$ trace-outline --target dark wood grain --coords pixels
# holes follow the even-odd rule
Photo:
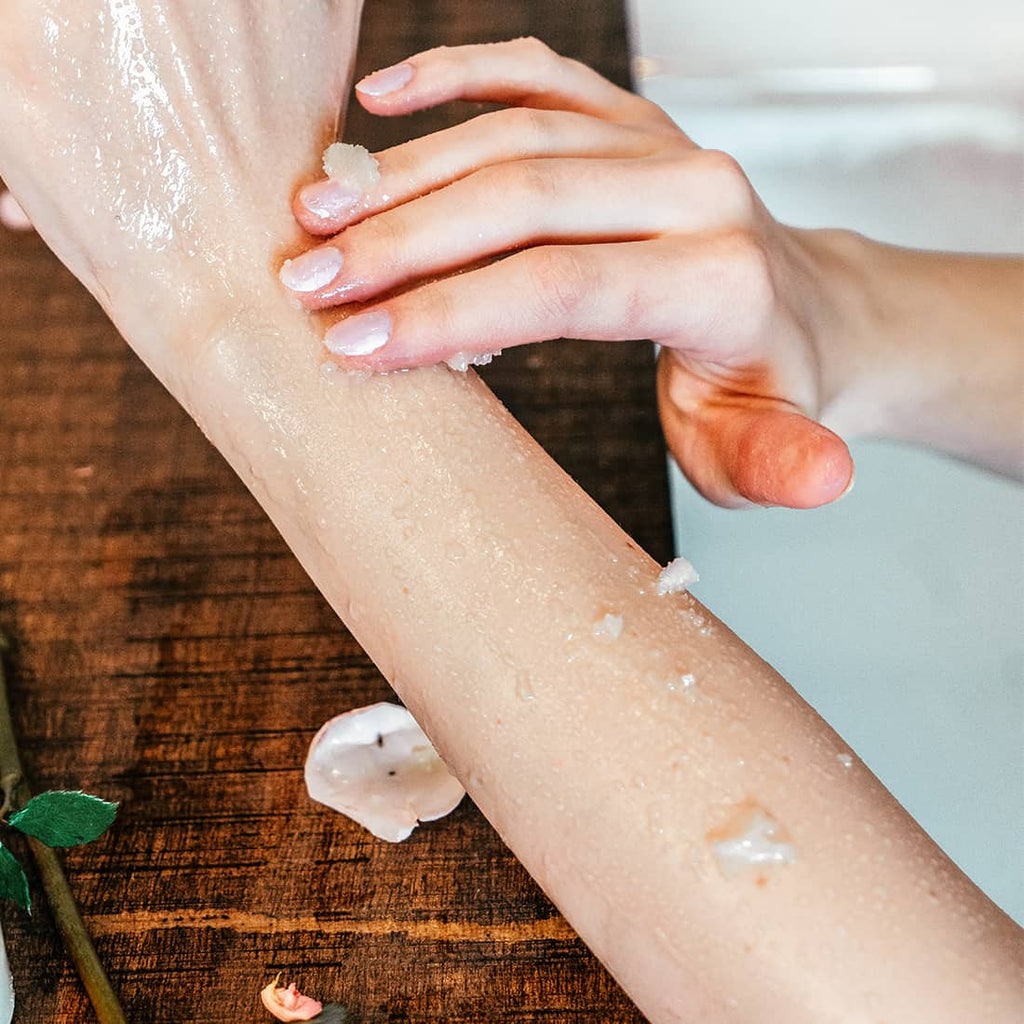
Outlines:
[[[118,821],[106,838],[65,856],[71,881],[133,1023],[212,1024],[265,1019],[255,993],[278,969],[352,1008],[361,1022],[637,1022],[641,1018],[468,801],[443,823],[421,828],[404,845],[387,845],[307,799],[300,770],[308,741],[321,721],[348,707],[390,697],[389,689],[305,576],[254,501],[203,437],[121,341],[96,305],[34,236],[0,234],[0,623],[12,638],[12,697],[28,770],[36,787],[81,787],[123,801]],[[663,451],[654,404],[650,348],[561,342],[504,355],[485,374],[499,395],[558,461],[658,559],[670,553]],[[624,83],[629,70],[620,0],[416,0],[369,0],[359,58],[360,74],[430,45],[534,34]],[[30,919],[10,906],[0,909],[18,990],[17,1024],[75,1024],[92,1019],[45,908]],[[470,110],[454,108],[394,121],[378,121],[353,108],[346,135],[376,149],[464,118]]]

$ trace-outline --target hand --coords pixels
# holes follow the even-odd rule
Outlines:
[[[696,146],[660,109],[533,40],[432,50],[365,78],[355,89],[362,106],[380,116],[400,115],[456,99],[507,103],[509,108],[378,154],[382,179],[366,195],[357,195],[340,182],[319,182],[297,192],[292,211],[306,231],[330,240],[290,265],[283,277],[311,310],[359,302],[360,307],[327,331],[325,344],[348,365],[384,370],[436,363],[459,353],[470,356],[565,335],[609,341],[650,338],[662,345],[658,395],[667,440],[685,473],[708,498],[726,506],[753,503],[811,507],[837,499],[852,480],[852,461],[843,441],[816,422],[826,399],[818,340],[823,294],[811,243],[771,219],[734,159]]]
[[[204,338],[211,325],[261,294],[280,299],[271,277],[281,247],[300,236],[286,206],[298,176],[306,174],[310,153],[333,134],[359,10],[358,0],[300,0],[284,9],[269,8],[255,20],[246,0],[221,0],[212,19],[209,4],[196,0],[167,5],[106,4],[100,0],[48,0],[44,3],[17,2],[3,7],[0,48],[0,172],[49,246],[98,299],[147,362],[167,383],[179,341]]]

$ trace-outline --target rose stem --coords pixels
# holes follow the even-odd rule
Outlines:
[[[56,851],[31,837],[27,837],[45,892],[59,931],[95,1011],[100,1024],[127,1024],[125,1014],[103,968],[82,918]],[[4,668],[4,653],[8,648],[6,637],[0,631],[0,785],[4,794],[0,817],[6,819],[8,814],[24,806],[31,796],[22,768],[15,738]]]

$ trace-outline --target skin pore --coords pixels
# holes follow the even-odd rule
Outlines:
[[[256,495],[308,572],[395,688],[490,821],[652,1022],[1004,1021],[1021,1010],[1019,930],[951,864],[833,732],[772,669],[688,595],[657,595],[658,567],[546,456],[475,376],[438,367],[374,376],[347,373],[324,355],[321,326],[278,284],[277,269],[308,246],[293,225],[288,201],[316,179],[319,155],[332,134],[356,40],[357,3],[268,4],[256,20],[245,2],[120,4],[46,0],[13,5],[0,45],[0,170],[48,242],[99,298],[118,326]],[[800,390],[802,360],[785,357],[782,375]],[[722,854],[745,850],[749,864],[723,869]],[[481,351],[509,340],[480,335]]]

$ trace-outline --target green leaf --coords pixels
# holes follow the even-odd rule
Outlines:
[[[8,849],[0,843],[0,897],[11,899],[27,912],[31,910],[31,902],[27,879],[20,863]]]
[[[80,791],[49,791],[35,796],[19,811],[10,817],[9,824],[23,833],[32,836],[50,847],[70,847],[90,842],[105,832],[116,816],[117,805]]]

